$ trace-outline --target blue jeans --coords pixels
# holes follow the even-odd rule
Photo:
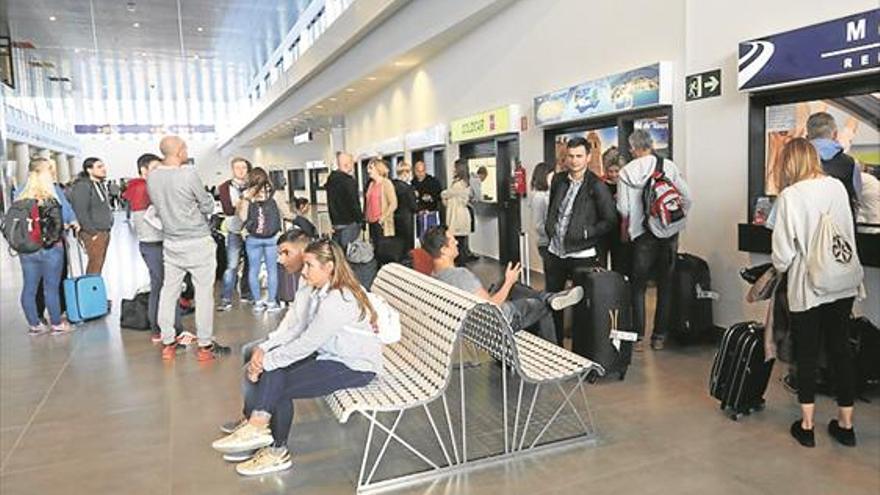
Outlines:
[[[361,232],[361,224],[357,223],[351,223],[353,224],[341,225],[333,225],[334,232],[332,236],[332,239],[339,244],[344,252],[345,252],[349,244],[354,241],[357,240]]]
[[[227,242],[226,246],[227,252],[227,265],[223,277],[223,287],[221,293],[221,301],[231,301],[238,277],[238,267],[241,260],[242,248],[244,243],[241,234],[229,233],[227,236]],[[242,278],[247,280],[249,272],[247,259],[246,258],[242,273]],[[249,288],[246,290],[244,279],[241,286],[241,294],[242,298],[246,298]]]
[[[256,302],[259,298],[261,293],[259,282],[260,265],[265,262],[267,271],[268,278],[267,282],[268,286],[267,302],[277,302],[278,277],[277,264],[277,250],[275,237],[267,238],[257,238],[250,235],[245,242],[245,246],[249,263],[249,271],[248,275],[251,293]]]
[[[57,289],[61,282],[64,254],[63,246],[59,243],[52,247],[28,254],[20,254],[20,261],[24,283],[21,294],[21,304],[27,321],[30,326],[37,326],[40,322],[36,304],[36,298],[37,290],[41,280],[43,281],[44,296],[50,319],[51,325],[57,325],[61,323],[61,316],[60,295]]]
[[[150,295],[148,303],[148,319],[150,324],[151,330],[156,333],[160,332],[158,321],[158,311],[160,294],[164,281],[164,263],[163,246],[162,242],[139,242],[139,249],[142,257],[148,269],[150,281]],[[178,303],[176,308],[175,317],[175,328],[178,333],[183,330],[181,321],[182,315],[182,311]]]

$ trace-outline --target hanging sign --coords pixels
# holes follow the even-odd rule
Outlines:
[[[660,62],[651,65],[594,80],[539,96],[534,99],[535,117],[535,125],[541,126],[581,120],[607,114],[659,105],[672,103],[672,91],[671,65],[667,62]]]
[[[785,85],[837,78],[880,71],[880,8],[794,30],[740,43],[738,51],[738,89],[756,91]]]

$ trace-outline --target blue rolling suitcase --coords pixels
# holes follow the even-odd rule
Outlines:
[[[102,317],[108,314],[109,310],[106,288],[102,277],[98,274],[72,276],[73,263],[69,263],[69,277],[63,281],[63,288],[68,320],[72,323],[77,323]],[[79,261],[80,272],[83,272],[82,248],[75,238],[71,242],[76,245]],[[74,248],[67,251],[72,254]]]
[[[432,227],[440,225],[440,214],[436,211],[424,211],[416,213],[416,227],[415,231],[416,241],[418,241],[423,233]]]

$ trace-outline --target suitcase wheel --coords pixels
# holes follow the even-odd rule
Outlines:
[[[736,412],[732,413],[729,416],[732,421],[737,421],[739,418],[741,414]]]

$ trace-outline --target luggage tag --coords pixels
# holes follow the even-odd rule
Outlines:
[[[619,313],[618,308],[613,310],[609,310],[609,315],[611,323],[611,329],[609,335],[613,345],[618,352],[620,351],[621,342],[626,341],[635,342],[638,338],[638,334],[635,332],[622,331],[618,329]]]
[[[702,299],[719,300],[721,295],[718,292],[709,290],[703,290],[700,284],[695,284],[696,299]]]

